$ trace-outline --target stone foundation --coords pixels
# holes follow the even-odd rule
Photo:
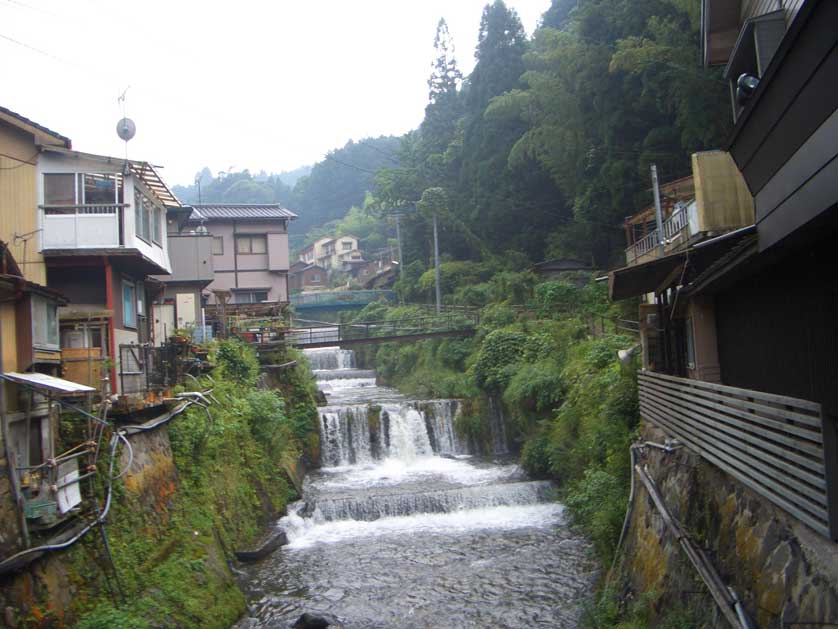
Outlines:
[[[685,447],[671,453],[647,448],[638,454],[638,463],[645,467],[656,484],[669,510],[689,534],[693,542],[706,553],[725,583],[736,591],[755,625],[762,628],[838,625],[838,545],[816,533],[779,508],[733,479]],[[712,616],[714,603],[677,542],[669,532],[644,487],[638,479],[634,510],[625,546],[622,567],[623,578],[635,593],[648,593],[655,608],[662,610],[676,604],[701,610]],[[641,439],[661,443],[671,437],[648,422],[642,426]]]

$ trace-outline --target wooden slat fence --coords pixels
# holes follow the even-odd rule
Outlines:
[[[640,415],[673,435],[707,460],[825,536],[830,537],[830,509],[827,484],[830,480],[825,457],[821,405],[815,402],[650,372],[640,372],[639,378]]]

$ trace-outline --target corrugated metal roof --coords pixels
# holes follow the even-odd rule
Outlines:
[[[61,394],[73,394],[93,392],[96,390],[92,387],[44,374],[40,373],[25,373],[9,372],[0,375],[4,379],[21,384],[25,384],[37,388]]]
[[[293,220],[297,215],[278,204],[203,204],[201,205],[193,205],[193,210],[190,220],[194,221],[207,220],[252,219],[280,219]]]

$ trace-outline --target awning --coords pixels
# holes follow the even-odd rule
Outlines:
[[[92,387],[48,375],[40,373],[29,373],[7,372],[0,375],[0,377],[14,383],[23,384],[41,390],[62,395],[72,395],[95,392],[97,390]]]
[[[691,247],[645,263],[617,269],[609,273],[609,298],[616,301],[657,291],[665,281],[685,263],[689,264],[690,276],[694,277],[708,268],[718,259],[729,251],[743,239],[755,231],[755,227],[751,225],[699,243]]]

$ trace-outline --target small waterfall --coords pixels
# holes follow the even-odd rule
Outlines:
[[[386,427],[386,451],[388,456],[405,461],[411,461],[420,456],[431,456],[434,452],[428,434],[424,415],[410,404],[387,404],[382,406],[382,422]]]
[[[372,447],[370,435],[368,408],[365,404],[360,406],[327,407],[321,410],[320,416],[322,464],[331,467],[348,465],[365,462],[372,460]]]
[[[509,449],[506,428],[506,424],[501,405],[491,394],[488,398],[489,404],[489,424],[492,442],[492,454],[509,454]]]
[[[355,367],[354,352],[350,350],[345,350],[335,347],[327,347],[329,348],[308,349],[304,350],[304,354],[308,359],[313,370],[327,370],[350,369]]]
[[[503,506],[516,506],[537,504],[549,500],[554,492],[554,486],[549,481],[529,481],[441,490],[407,493],[387,493],[318,500],[306,505],[305,512],[319,521],[354,520],[359,521],[372,521],[384,517],[393,517],[432,513],[449,513],[457,511]]]
[[[445,399],[416,402],[414,406],[424,414],[427,434],[434,453],[447,455],[468,454],[469,450],[467,446],[460,438],[455,429],[455,421],[461,407],[457,400]]]
[[[347,368],[339,369],[313,369],[312,371],[315,377],[319,382],[331,380],[358,379],[375,379],[376,375],[374,370]]]

